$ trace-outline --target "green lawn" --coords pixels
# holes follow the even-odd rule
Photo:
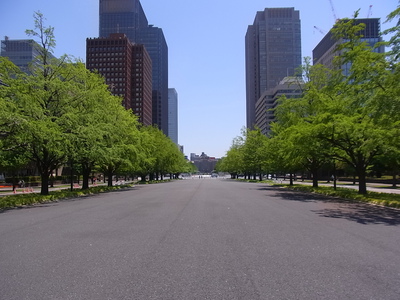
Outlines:
[[[343,188],[338,187],[335,191],[333,187],[321,186],[317,188],[300,184],[296,184],[292,186],[284,184],[280,184],[276,186],[282,186],[290,189],[297,190],[305,192],[314,193],[335,197],[347,199],[351,199],[363,202],[366,202],[378,205],[386,206],[396,208],[400,208],[400,194],[383,193],[373,192],[369,192],[365,195],[358,194],[357,190],[353,189]]]

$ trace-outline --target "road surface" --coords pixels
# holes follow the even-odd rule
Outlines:
[[[131,189],[21,209],[8,210],[0,213],[0,300],[48,299],[245,299],[400,299],[400,211],[363,204],[354,204],[285,190],[263,184],[239,182],[224,179],[202,178],[159,184],[137,186]]]

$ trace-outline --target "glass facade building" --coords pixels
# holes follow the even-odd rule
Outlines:
[[[254,128],[256,120],[255,109],[257,100],[267,91],[277,86],[283,78],[295,75],[302,62],[301,57],[301,31],[300,12],[292,8],[267,8],[263,11],[257,12],[253,25],[249,25],[246,33],[245,42],[246,78],[246,124],[247,128]]]
[[[168,47],[162,29],[149,25],[145,13],[139,0],[100,0],[99,13],[99,37],[107,37],[113,33],[122,33],[126,35],[131,42],[144,45],[152,61],[152,97],[153,123],[168,136]]]
[[[139,0],[100,0],[99,15],[99,37],[107,37],[111,34],[116,33],[124,33],[132,41],[136,41],[136,33],[138,29],[148,27],[148,22],[143,9]]]
[[[173,142],[177,145],[178,145],[178,96],[177,92],[174,88],[170,88],[169,90],[168,88],[168,135]]]
[[[153,96],[153,123],[157,125],[162,130],[164,134],[168,136],[168,48],[162,29],[151,25],[143,28],[139,31],[136,42],[142,44],[144,44],[152,60]]]
[[[342,40],[335,40],[331,31],[329,31],[318,44],[313,50],[313,64],[320,64],[324,65],[329,68],[334,68],[334,57],[341,54],[336,50],[338,45],[344,41]],[[355,25],[361,24],[361,23],[365,25],[364,29],[358,33],[362,36],[361,41],[367,42],[370,47],[373,47],[373,52],[384,53],[386,48],[384,46],[374,47],[378,42],[382,42],[382,39],[380,31],[380,18],[367,18],[365,19],[355,19]],[[348,75],[352,64],[345,64],[341,66],[344,75]]]
[[[30,39],[26,40],[11,40],[6,37],[5,39],[1,41],[1,49],[0,56],[6,57],[23,71],[23,72],[30,73],[30,68],[32,64],[34,64],[37,60],[40,53],[38,49],[39,45],[34,41]]]
[[[258,100],[256,104],[256,125],[260,130],[263,134],[269,136],[271,132],[271,123],[275,121],[275,115],[273,110],[277,107],[279,100],[281,96],[285,96],[287,99],[292,98],[298,98],[302,96],[303,92],[304,83],[301,77],[285,77],[277,86],[264,92]]]

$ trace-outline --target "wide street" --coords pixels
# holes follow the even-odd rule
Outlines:
[[[0,213],[0,300],[48,299],[234,299],[400,299],[400,211],[365,204],[351,203],[286,190],[264,184],[239,182],[226,179],[203,178],[140,186],[125,190],[20,209],[7,210]]]

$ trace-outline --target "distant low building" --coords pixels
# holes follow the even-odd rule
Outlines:
[[[1,47],[0,56],[6,57],[13,63],[20,68],[23,72],[27,73],[31,73],[31,67],[35,64],[39,63],[40,47],[34,40],[30,39],[20,39],[16,40],[5,37],[5,39],[1,41]],[[54,58],[54,56],[49,52],[49,58]]]
[[[203,151],[201,155],[194,154],[196,153],[191,153],[190,158],[190,159],[197,168],[200,173],[212,173],[215,169],[215,167],[219,159],[214,157],[210,157],[206,154]]]

